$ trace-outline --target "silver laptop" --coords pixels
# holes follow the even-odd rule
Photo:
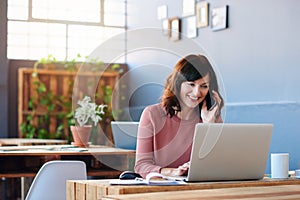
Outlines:
[[[135,150],[136,148],[137,135],[139,122],[123,121],[112,121],[111,124],[112,132],[114,140],[115,147],[119,148]]]
[[[273,125],[269,124],[208,124],[198,123],[195,128],[194,141],[191,154],[190,167],[186,181],[214,181],[237,180],[249,180],[260,179],[264,177],[265,170],[269,152],[270,143],[272,135]]]

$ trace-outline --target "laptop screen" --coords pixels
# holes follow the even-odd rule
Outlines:
[[[138,128],[139,122],[121,121],[112,121],[111,124],[113,137],[114,139],[114,143],[116,148],[121,148],[135,150],[136,148],[136,144]]]
[[[187,181],[212,181],[258,179],[263,178],[268,157],[271,138],[272,136],[273,124],[221,124],[217,123],[213,124],[206,124],[200,123],[195,126],[194,141],[191,156],[191,161]]]

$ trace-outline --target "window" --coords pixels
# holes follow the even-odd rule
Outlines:
[[[8,26],[7,57],[10,59],[23,59],[36,60],[51,54],[61,61],[66,58],[70,60],[74,58],[80,53],[83,57],[87,56],[102,43],[109,39],[114,40],[114,36],[125,32],[126,16],[125,10],[126,6],[126,0],[8,0]],[[125,38],[121,36],[122,40],[113,41],[114,45],[104,50],[111,52],[120,54],[125,52]],[[101,60],[105,62],[109,61]]]

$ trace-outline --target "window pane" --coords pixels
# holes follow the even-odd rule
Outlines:
[[[74,58],[78,53],[82,55],[82,56],[86,56],[90,54],[90,53],[95,47],[101,39],[101,35],[103,27],[86,26],[80,25],[70,25],[68,29],[68,57],[70,58]]]
[[[105,14],[104,19],[104,21],[105,25],[118,26],[125,26],[125,16],[123,15],[109,14]]]
[[[42,0],[32,0],[32,12],[33,18],[43,19],[62,20],[72,21],[91,22],[100,22],[100,12],[101,8],[99,0]]]
[[[7,15],[8,19],[15,19],[24,20],[28,19],[28,0],[8,0],[8,6]]]
[[[27,47],[15,46],[9,46],[11,47],[7,49],[7,54],[8,58],[13,59],[29,59],[28,53],[28,49]]]
[[[123,0],[106,0],[104,4],[104,24],[106,25],[121,26],[125,26],[125,1]]]
[[[8,21],[8,58],[33,59],[39,59],[55,52],[64,52],[61,54],[57,54],[57,58],[63,60],[67,54],[65,53],[66,47],[66,26],[62,24],[37,23],[35,22],[22,22]],[[24,51],[24,47],[28,49],[27,51]]]
[[[123,0],[106,0],[104,3],[104,9],[105,13],[115,13],[124,14],[125,12],[125,1]]]
[[[72,25],[70,25],[68,31],[68,46],[69,44],[68,53],[68,57],[71,59],[75,57],[78,53],[82,55],[83,56],[88,56],[100,45],[105,41],[109,40],[109,39],[113,38],[114,35],[124,32],[124,29],[120,28],[110,28],[90,26]],[[108,49],[103,50],[108,53],[114,49],[124,52],[125,46],[125,39],[118,41],[120,43],[110,46],[110,48]],[[99,58],[100,60],[105,62],[106,61],[101,58]]]

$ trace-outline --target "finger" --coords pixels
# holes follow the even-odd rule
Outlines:
[[[209,110],[209,111],[213,112],[217,112],[216,111],[219,107],[219,106],[216,102]]]
[[[185,167],[182,166],[178,168],[183,171],[189,170],[187,169],[189,168]]]
[[[214,90],[212,91],[214,99],[217,101],[217,100],[221,100],[219,94]]]
[[[184,163],[182,166],[186,168],[190,167],[189,166],[189,163]]]
[[[188,169],[188,167],[180,166],[177,168],[181,171],[187,171]]]
[[[218,116],[220,114],[219,111],[219,105],[217,104],[215,104],[214,107],[213,106],[210,110],[210,112],[212,112],[214,116]]]
[[[221,99],[219,94],[217,94],[219,93],[213,90],[212,93],[213,93],[213,97],[217,103],[219,105],[220,105],[222,100]]]

